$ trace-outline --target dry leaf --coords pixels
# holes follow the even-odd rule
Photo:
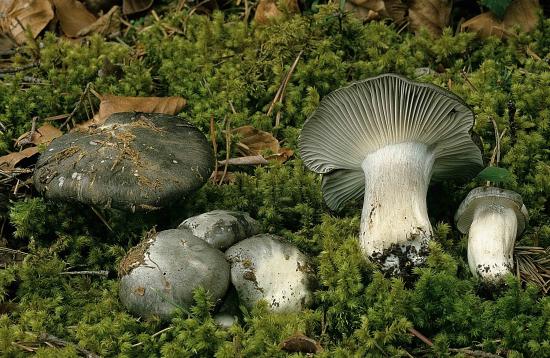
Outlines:
[[[147,10],[153,4],[153,0],[123,0],[123,11],[124,15],[129,15]]]
[[[276,160],[282,163],[289,159],[294,153],[293,149],[287,148],[280,148],[278,153],[270,155],[265,158],[268,160]]]
[[[268,160],[277,160],[283,162],[293,155],[293,151],[288,148],[281,148],[277,139],[270,133],[259,130],[251,126],[248,125],[236,128],[231,131],[233,135],[237,135],[240,139],[237,145],[238,153],[245,157],[262,156]],[[262,155],[268,151],[272,153],[268,155]],[[257,163],[261,165],[266,163]]]
[[[283,350],[289,352],[312,353],[318,353],[323,352],[323,349],[319,342],[300,333],[296,333],[294,336],[289,337],[279,344],[279,347]]]
[[[210,178],[210,180],[214,183],[218,184],[222,178],[223,176],[223,180],[222,183],[234,183],[236,180],[236,174],[232,172],[226,172],[224,177],[223,172],[223,170],[219,170],[213,172]]]
[[[61,136],[63,133],[57,128],[49,124],[45,124],[37,129],[35,131],[30,139],[27,143],[31,143],[35,145],[48,144],[54,139]],[[27,144],[22,142],[27,140],[29,136],[30,131],[17,138],[16,145],[20,145]]]
[[[409,9],[409,20],[412,31],[417,32],[422,28],[426,28],[430,33],[436,36],[441,35],[442,31],[449,23],[451,10],[452,10],[452,0],[413,0]]]
[[[100,34],[107,37],[120,31],[122,23],[122,14],[119,6],[113,6],[108,12],[99,18],[93,23],[88,26],[83,28],[78,32],[77,36],[81,37],[96,33]]]
[[[274,20],[283,16],[285,12],[288,13],[296,13],[300,12],[297,0],[283,0],[282,5],[283,10],[277,7],[277,0],[260,0],[260,1],[256,9],[254,20],[259,24],[267,24]]]
[[[35,38],[47,25],[54,17],[54,12],[51,4],[49,0],[0,0],[0,30],[9,34],[15,39],[17,43],[21,44],[26,42],[26,30],[28,27]]]
[[[461,25],[461,30],[476,32],[483,38],[493,35],[501,38],[509,36],[514,33],[514,27],[518,27],[523,31],[528,32],[532,30],[537,26],[538,18],[538,12],[540,8],[538,0],[514,0],[508,7],[502,20],[497,19],[491,12],[486,12],[468,20]]]
[[[24,159],[29,158],[33,156],[38,153],[38,147],[30,147],[18,152],[14,152],[4,156],[0,157],[0,168],[5,170],[14,169],[17,164]]]
[[[187,102],[181,97],[128,97],[109,95],[102,95],[100,104],[98,120],[101,125],[111,114],[121,112],[134,112],[157,113],[161,113],[173,115],[181,111]]]
[[[76,0],[53,0],[56,15],[59,21],[63,33],[69,37],[77,37],[80,30],[92,24],[96,21],[96,17],[90,12],[86,8],[83,4]]]
[[[377,19],[380,17],[380,14],[377,12],[361,6],[355,5],[354,3],[350,2],[346,2],[345,5],[345,11],[352,12],[355,16],[357,18],[363,21],[369,21]]]
[[[280,148],[278,140],[270,133],[259,130],[251,126],[248,125],[236,128],[231,131],[233,135],[238,135],[240,139],[238,146],[239,152],[244,156],[260,155],[264,152],[268,150],[274,153],[278,153]]]
[[[236,158],[231,158],[227,160],[223,160],[218,162],[218,165],[223,166],[227,164],[228,165],[263,165],[268,164],[268,162],[263,156],[259,155],[256,155],[252,156],[247,156]]]

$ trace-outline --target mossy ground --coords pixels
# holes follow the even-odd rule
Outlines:
[[[109,225],[109,230],[89,207],[48,202],[36,197],[10,203],[6,232],[15,231],[8,244],[28,252],[23,261],[0,271],[0,353],[8,357],[27,356],[26,347],[39,347],[34,353],[44,357],[71,357],[79,354],[75,346],[53,347],[39,343],[41,333],[51,334],[102,356],[235,357],[273,357],[293,355],[280,350],[279,342],[299,331],[319,341],[325,350],[319,357],[408,356],[441,356],[461,354],[448,349],[465,347],[510,356],[550,357],[550,298],[510,277],[500,292],[486,292],[471,276],[465,262],[465,240],[454,228],[452,218],[462,198],[480,182],[435,184],[429,191],[429,212],[438,234],[426,267],[415,270],[416,280],[406,285],[399,279],[387,279],[361,257],[357,244],[360,205],[352,203],[341,213],[330,213],[323,203],[319,178],[305,169],[298,157],[287,163],[240,171],[232,185],[209,184],[177,207],[150,214],[99,213]],[[38,56],[41,66],[4,78],[0,87],[0,120],[7,129],[0,136],[0,152],[12,149],[12,140],[31,128],[31,118],[70,113],[88,82],[100,93],[141,96],[183,96],[189,102],[180,115],[208,133],[211,116],[216,120],[219,148],[225,148],[223,128],[249,124],[272,133],[294,150],[301,126],[323,96],[349,82],[392,71],[416,79],[419,67],[435,70],[418,79],[448,88],[471,104],[477,117],[475,128],[482,138],[485,159],[489,160],[495,143],[492,119],[506,132],[501,143],[502,165],[514,175],[509,187],[521,194],[530,213],[531,223],[520,243],[550,246],[550,68],[550,20],[541,21],[536,31],[503,41],[493,38],[482,41],[468,33],[454,34],[447,29],[439,39],[397,31],[390,23],[372,22],[364,25],[328,6],[311,15],[293,17],[262,29],[246,23],[229,13],[215,12],[208,16],[189,13],[189,9],[166,13],[159,21],[145,17],[146,30],[131,29],[120,41],[106,41],[96,36],[79,42],[61,39],[49,34],[14,57],[16,63]],[[144,321],[128,315],[117,298],[117,278],[59,275],[66,270],[109,270],[113,273],[124,254],[154,224],[158,230],[175,227],[183,218],[214,209],[244,210],[261,221],[265,232],[278,233],[313,256],[319,284],[312,309],[295,315],[274,315],[261,306],[242,315],[241,323],[228,330],[217,328],[210,314],[213,304],[202,289],[196,293],[196,305],[188,312],[181,312],[167,325],[155,320]],[[304,51],[289,82],[282,103],[276,104],[271,116],[266,113],[286,73],[300,52]],[[412,326],[434,341],[431,348],[408,333]],[[23,85],[25,75],[43,79],[43,84]],[[121,71],[107,72],[104,60],[120,66]],[[274,128],[275,116],[280,112],[280,125]],[[84,110],[75,119],[86,120]],[[227,154],[220,149],[220,160]]]

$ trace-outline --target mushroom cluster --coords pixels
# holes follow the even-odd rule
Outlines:
[[[240,303],[251,309],[259,300],[265,300],[273,311],[295,312],[304,308],[312,301],[313,276],[309,259],[294,246],[273,235],[256,235],[260,225],[245,212],[217,210],[186,219],[178,228],[150,234],[137,246],[130,250],[122,261],[119,270],[121,277],[119,291],[121,301],[132,313],[145,317],[157,316],[168,320],[178,307],[189,308],[192,304],[193,291],[200,286],[207,288],[215,301],[221,300],[232,283],[235,290],[231,289],[215,319],[221,326],[228,327],[235,321],[233,314]],[[234,291],[238,297],[238,302],[233,304],[231,295]],[[225,253],[220,251],[232,244]]]
[[[359,237],[362,250],[366,256],[380,263],[383,270],[392,274],[402,274],[409,267],[421,264],[427,254],[427,246],[433,234],[427,211],[426,197],[430,181],[472,177],[482,166],[481,151],[471,138],[471,129],[474,123],[473,113],[463,101],[452,93],[434,85],[414,82],[397,75],[387,74],[354,83],[331,93],[321,100],[320,105],[304,125],[299,140],[300,153],[306,166],[313,171],[323,175],[322,188],[325,201],[332,210],[339,210],[347,201],[364,197]]]

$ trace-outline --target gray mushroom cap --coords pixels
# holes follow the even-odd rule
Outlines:
[[[516,236],[519,236],[524,231],[529,219],[527,209],[523,203],[521,195],[513,191],[494,187],[478,187],[470,191],[459,207],[456,213],[455,220],[457,227],[461,233],[466,234],[469,230],[474,218],[475,211],[479,205],[496,206],[500,206],[513,209],[516,215],[517,221],[517,231]]]
[[[146,210],[167,206],[181,199],[187,194],[201,187],[208,179],[213,169],[214,161],[211,148],[204,135],[195,127],[179,117],[161,114],[131,113],[116,113],[109,117],[104,125],[86,132],[72,132],[54,140],[40,157],[37,163],[33,178],[35,186],[46,198],[62,200],[76,200],[87,204],[131,210]]]
[[[204,241],[194,236],[187,230],[174,229],[151,234],[139,245],[130,251],[122,261],[120,269],[121,276],[119,290],[119,297],[124,306],[134,314],[144,317],[157,316],[164,320],[169,319],[177,307],[189,308],[193,303],[193,291],[201,286],[207,289],[214,300],[222,299],[228,288],[230,281],[230,267],[222,252],[214,248]]]
[[[204,240],[213,245],[216,249],[224,250],[239,241],[248,237],[258,234],[260,227],[259,223],[255,220],[251,218],[249,214],[245,212],[222,210],[215,210],[192,217],[183,221],[178,227],[180,229],[189,229],[196,236]]]
[[[312,300],[312,285],[314,284],[312,272],[308,257],[302,253],[293,245],[283,242],[280,237],[268,234],[260,234],[244,240],[226,250],[226,258],[231,262],[231,280],[238,294],[240,302],[249,308],[253,307],[261,299],[266,300],[272,310],[278,312],[296,312],[308,306]]]
[[[440,180],[451,178],[470,178],[482,167],[481,151],[472,140],[470,131],[474,123],[474,116],[472,111],[459,97],[444,89],[434,85],[415,82],[394,74],[385,74],[354,83],[333,92],[323,98],[319,106],[304,124],[299,140],[300,155],[309,169],[323,175],[323,194],[328,206],[333,209],[339,209],[346,201],[361,198],[364,193],[365,180],[361,165],[366,156],[387,145],[410,142],[426,144],[434,153],[435,160],[431,179]]]

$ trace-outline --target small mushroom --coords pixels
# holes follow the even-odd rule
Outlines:
[[[478,276],[486,282],[496,283],[502,279],[505,274],[512,272],[513,264],[513,251],[516,238],[523,232],[528,221],[528,213],[520,195],[515,192],[495,187],[478,187],[471,191],[461,204],[455,216],[455,220],[458,228],[463,234],[468,234],[468,261],[470,269],[474,276]]]
[[[215,210],[197,216],[191,217],[183,221],[178,227],[180,229],[189,229],[196,236],[206,241],[222,251],[239,241],[248,237],[258,234],[260,226],[258,222],[250,217],[249,213],[235,211],[219,210]]]
[[[104,125],[86,132],[73,131],[54,140],[39,158],[33,177],[35,187],[47,198],[62,200],[72,200],[99,206],[133,210],[148,210],[167,206],[181,199],[187,194],[201,187],[207,180],[212,172],[214,161],[211,148],[204,135],[194,126],[178,117],[162,114],[132,113],[115,113],[108,118]]]
[[[193,303],[193,291],[201,286],[207,289],[215,301],[221,299],[225,294],[230,282],[230,268],[221,251],[214,248],[209,244],[193,235],[187,230],[172,229],[150,234],[137,246],[130,250],[121,263],[119,269],[121,277],[119,291],[120,300],[127,309],[137,315],[144,317],[157,316],[164,320],[169,319],[177,307],[189,308]]]
[[[481,151],[472,140],[470,133],[474,120],[473,112],[455,94],[433,85],[414,82],[393,74],[386,74],[355,83],[335,91],[323,98],[319,106],[304,125],[299,140],[300,155],[309,169],[323,175],[322,188],[325,201],[332,210],[339,210],[346,201],[364,198],[359,238],[361,247],[365,255],[381,263],[383,270],[389,273],[402,274],[405,268],[421,264],[427,254],[427,244],[433,234],[426,207],[426,194],[431,180],[468,178],[476,174],[482,164]]]
[[[311,303],[312,297],[311,287],[313,283],[311,268],[307,257],[291,244],[283,242],[280,237],[268,234],[260,234],[244,240],[226,250],[226,256],[231,264],[231,280],[237,291],[240,302],[249,308],[253,307],[260,299],[266,300],[273,311],[280,312],[297,312],[304,308]]]

